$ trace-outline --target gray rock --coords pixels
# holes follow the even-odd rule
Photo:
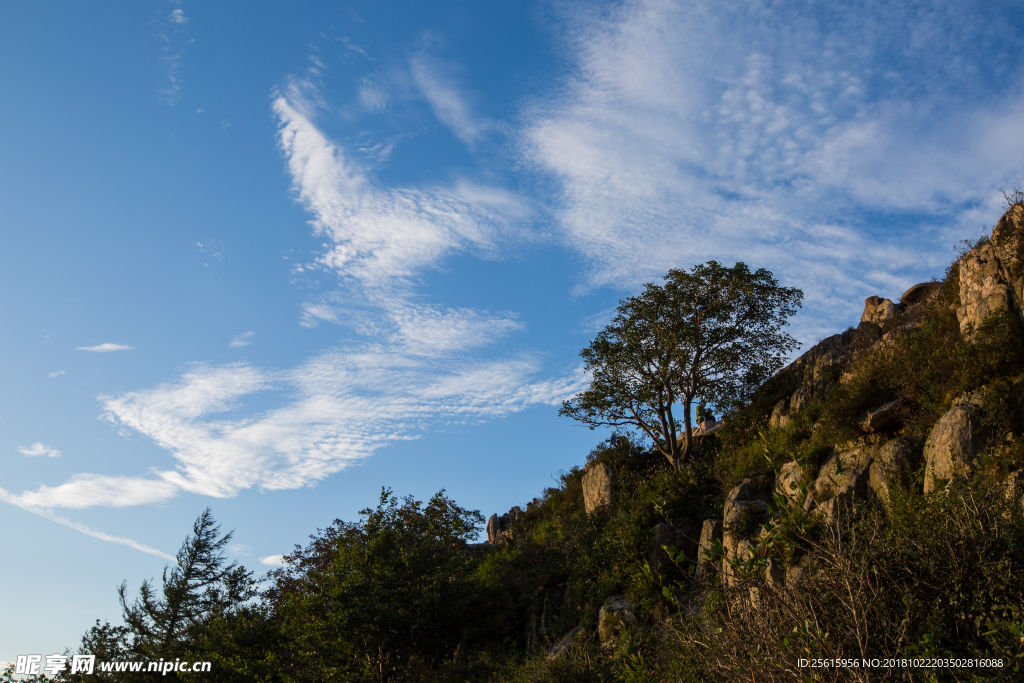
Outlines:
[[[702,530],[699,523],[689,517],[681,517],[670,522],[663,522],[652,528],[652,538],[648,554],[651,567],[663,572],[673,564],[663,547],[673,547],[684,552],[686,560],[690,562],[696,561],[700,534]]]
[[[877,324],[895,317],[897,312],[896,306],[890,299],[883,299],[877,296],[870,296],[865,301],[865,307],[861,317],[861,322],[871,322]]]
[[[732,585],[732,576],[730,561],[741,552],[740,544],[747,540],[739,527],[751,517],[766,517],[771,499],[771,489],[764,491],[752,479],[745,479],[727,495],[723,510],[723,546],[725,553],[723,560],[723,575],[727,585]]]
[[[607,647],[614,647],[621,630],[635,621],[635,612],[631,603],[626,597],[619,595],[609,597],[599,611],[598,634],[601,644]]]
[[[991,313],[1008,308],[1015,311],[1020,316],[1024,316],[1024,280],[1021,276],[1023,269],[1019,257],[1020,228],[1024,227],[1024,208],[1016,206],[1002,216],[992,232],[990,241],[976,247],[962,257],[959,264],[960,296],[962,305],[956,310],[962,334],[968,335],[972,329],[977,329]]]
[[[792,461],[784,465],[779,471],[776,480],[775,492],[786,496],[789,500],[791,505],[799,506],[802,502],[803,494],[800,487],[804,484],[804,475],[801,466],[796,461]]]
[[[498,514],[493,514],[488,520],[486,528],[488,543],[493,544],[497,542],[500,525]]]
[[[976,405],[969,403],[960,403],[953,405],[933,427],[924,447],[925,473],[924,492],[928,493],[937,490],[939,483],[971,474],[975,451],[973,440],[975,417],[979,409]]]
[[[582,481],[585,509],[588,514],[600,508],[611,504],[613,492],[613,470],[605,464],[590,463],[587,467]]]
[[[834,452],[820,468],[819,475],[813,487],[813,500],[817,505],[818,510],[828,519],[833,517],[841,501],[847,501],[854,498],[864,498],[868,489],[870,474],[869,470],[874,458],[874,449],[869,446],[861,446]]]
[[[548,651],[547,660],[554,660],[560,658],[566,653],[581,630],[581,626],[576,626],[561,639]]]
[[[813,390],[809,387],[805,386],[798,389],[794,392],[790,400],[790,414],[795,414],[804,408],[813,397]]]
[[[895,439],[884,444],[879,450],[869,470],[869,486],[884,506],[888,506],[890,501],[890,486],[896,483],[903,487],[909,486],[910,461],[913,455],[913,447],[906,439]]]
[[[517,506],[515,506],[510,509],[508,516],[511,524],[514,524],[518,518],[524,512]]]
[[[784,398],[777,402],[773,409],[769,422],[772,428],[778,428],[783,426],[782,419],[787,418],[789,405],[789,398]]]
[[[867,412],[865,416],[861,419],[860,426],[863,432],[870,433],[885,430],[897,425],[899,421],[901,413],[907,403],[904,399],[897,399],[872,410]]]
[[[723,520],[719,519],[710,519],[703,522],[701,534],[698,549],[698,558],[697,567],[695,571],[695,581],[701,581],[706,577],[712,566],[706,559],[706,553],[710,553],[715,541],[721,541],[723,537]]]

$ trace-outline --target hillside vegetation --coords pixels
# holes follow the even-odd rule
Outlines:
[[[487,523],[489,544],[473,543],[486,521],[480,513],[461,508],[442,491],[425,503],[382,491],[379,504],[354,522],[336,521],[287,558],[290,564],[257,586],[245,571],[215,563],[219,547],[206,551],[210,580],[149,586],[138,603],[125,591],[126,611],[138,618],[124,627],[97,622],[80,649],[105,657],[212,660],[212,674],[170,674],[159,678],[229,681],[456,681],[551,682],[907,680],[922,681],[1024,680],[1024,327],[1021,323],[1024,203],[1017,193],[990,237],[968,245],[940,279],[894,302],[871,298],[861,324],[818,344],[763,385],[749,401],[727,413],[722,427],[697,439],[690,459],[677,467],[637,437],[602,443],[530,504]],[[146,674],[64,674],[58,678],[78,680],[149,680]],[[818,659],[857,661],[857,666],[813,668],[798,663]],[[886,660],[934,658],[939,666],[915,667]],[[182,612],[176,630],[166,630],[172,609]],[[971,667],[942,664],[947,658],[972,659]],[[214,546],[210,526],[195,531]]]

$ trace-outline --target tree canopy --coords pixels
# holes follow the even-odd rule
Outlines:
[[[782,330],[801,303],[804,294],[799,289],[782,287],[770,271],[761,268],[753,272],[742,261],[731,268],[712,260],[689,271],[673,268],[665,277],[665,285],[646,284],[643,293],[620,302],[616,316],[581,353],[592,379],[590,387],[563,404],[560,413],[591,426],[631,427],[645,433],[674,466],[679,467],[693,451],[691,408],[695,400],[727,411],[747,401],[755,389],[781,367],[787,354],[799,347],[797,341]]]

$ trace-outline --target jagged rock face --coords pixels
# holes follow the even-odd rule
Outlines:
[[[865,301],[865,308],[861,317],[861,322],[870,322],[879,324],[896,316],[897,312],[897,306],[890,299],[883,299],[877,296],[870,296]]]
[[[972,328],[977,329],[991,313],[1008,308],[1021,316],[1024,311],[1024,279],[1021,274],[1024,267],[1018,255],[1018,238],[1016,228],[1024,228],[1024,209],[1014,206],[1013,217],[1009,211],[1000,219],[993,231],[989,242],[974,248],[960,259],[960,292],[961,306],[956,310],[962,333],[967,334]]]
[[[813,347],[779,372],[777,377],[794,380],[797,387],[792,396],[777,403],[770,421],[773,427],[786,426],[790,417],[803,409],[812,398],[824,396],[834,389],[857,348],[865,348],[881,339],[881,331],[877,324],[863,321],[856,329],[829,337]]]
[[[909,465],[913,455],[913,447],[906,439],[896,439],[883,445],[874,459],[869,471],[869,486],[884,506],[888,506],[890,499],[890,486],[897,482],[906,487],[909,483]]]
[[[802,494],[800,488],[804,483],[804,475],[801,466],[796,461],[792,461],[784,465],[779,471],[776,481],[775,492],[786,496],[789,500],[791,505],[800,505]]]
[[[715,542],[723,540],[723,520],[719,519],[710,519],[703,522],[698,549],[698,561],[694,576],[696,581],[701,581],[710,569],[711,565],[706,560],[706,553],[710,552]]]
[[[587,468],[582,480],[585,509],[588,514],[611,503],[613,492],[613,472],[611,468],[603,464],[590,463]]]
[[[867,446],[837,451],[830,456],[821,467],[813,489],[814,499],[820,503],[828,500],[853,497],[864,498],[868,489],[869,469],[874,459],[874,449]]]
[[[602,645],[613,648],[621,629],[635,621],[635,613],[632,603],[625,597],[620,595],[609,597],[599,611],[598,634]]]
[[[964,402],[954,404],[933,427],[924,448],[924,456],[926,464],[924,488],[925,494],[934,491],[941,482],[969,475],[972,469],[975,450],[973,441],[976,417],[980,409],[977,404]]]

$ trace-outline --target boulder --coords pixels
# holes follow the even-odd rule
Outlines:
[[[508,513],[510,524],[514,524],[518,518],[523,512],[519,506],[513,506]]]
[[[715,541],[721,541],[723,537],[723,520],[719,519],[710,519],[703,522],[698,549],[698,558],[697,565],[694,576],[695,581],[701,581],[710,569],[711,565],[706,558],[706,553],[710,553]]]
[[[973,438],[976,417],[979,407],[971,403],[955,403],[940,419],[932,429],[924,446],[925,472],[924,493],[935,491],[941,482],[970,474],[975,453]]]
[[[867,412],[861,420],[860,425],[863,432],[870,433],[885,430],[897,425],[899,423],[901,412],[906,405],[905,399],[897,399]]]
[[[907,290],[903,294],[900,298],[900,305],[903,307],[908,307],[928,300],[935,296],[942,284],[938,282],[927,282],[913,285]]]
[[[870,296],[865,301],[865,307],[861,317],[861,322],[869,322],[879,324],[896,316],[897,310],[896,306],[890,299],[883,299],[877,296]]]
[[[585,509],[588,514],[611,503],[613,491],[613,470],[605,464],[592,463],[587,466],[582,481]]]
[[[635,611],[630,601],[622,595],[609,597],[599,611],[598,634],[601,644],[607,647],[614,647],[621,630],[635,621]]]
[[[884,444],[879,450],[869,470],[869,485],[871,489],[884,506],[888,506],[890,499],[890,486],[897,483],[901,486],[905,487],[909,485],[910,462],[913,455],[913,446],[905,439],[895,439]]]
[[[702,530],[701,525],[693,519],[686,517],[682,517],[669,522],[663,522],[652,528],[652,538],[648,554],[651,567],[661,572],[671,568],[672,562],[663,547],[673,547],[684,552],[686,560],[690,562],[696,561],[700,534]]]
[[[784,398],[777,402],[773,409],[770,419],[770,426],[773,428],[777,428],[785,426],[788,422],[789,398]]]
[[[799,506],[802,502],[803,494],[800,487],[804,484],[804,475],[800,464],[795,461],[792,461],[782,466],[777,475],[776,482],[775,492],[786,496],[789,500],[791,505]]]

